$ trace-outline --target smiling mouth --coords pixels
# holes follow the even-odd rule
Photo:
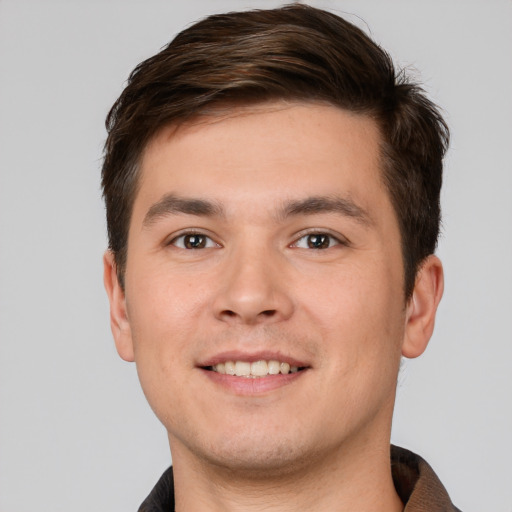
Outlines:
[[[286,375],[290,373],[296,373],[307,369],[307,367],[290,366],[289,363],[276,360],[260,360],[255,362],[239,361],[228,361],[210,366],[204,367],[204,369],[225,375],[246,378],[261,378],[273,375]]]

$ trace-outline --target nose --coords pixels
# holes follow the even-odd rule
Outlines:
[[[225,322],[235,324],[261,324],[285,321],[292,315],[294,308],[287,284],[286,273],[282,267],[275,260],[280,258],[272,255],[271,251],[256,250],[258,251],[238,251],[234,253],[224,262],[226,271],[222,273],[221,283],[214,301],[214,309],[216,318]]]

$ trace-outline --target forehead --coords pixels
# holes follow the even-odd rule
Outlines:
[[[197,117],[190,121],[164,127],[151,139],[142,155],[140,185],[154,179],[157,173],[165,175],[167,183],[160,183],[164,187],[168,187],[172,179],[177,187],[182,181],[201,183],[207,173],[215,173],[217,181],[227,180],[244,174],[247,179],[264,178],[308,177],[328,187],[330,181],[344,174],[353,174],[354,179],[370,177],[361,170],[373,169],[371,178],[380,185],[382,183],[380,169],[380,153],[381,135],[376,122],[366,115],[355,114],[330,105],[314,103],[293,103],[281,101],[248,106],[217,108],[212,115]],[[319,173],[318,170],[327,167],[340,172]]]

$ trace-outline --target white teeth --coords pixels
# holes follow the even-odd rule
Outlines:
[[[288,363],[275,360],[264,361],[266,360],[260,360],[255,362],[237,361],[228,361],[224,363],[220,363],[212,367],[213,370],[220,374],[224,374],[242,377],[264,377],[268,375],[276,375],[280,373],[284,375],[291,373],[295,373],[299,371],[298,366],[292,366]]]
[[[235,365],[233,362],[229,361],[224,364],[225,369],[225,373],[229,375],[234,375],[236,374],[235,369]]]
[[[250,371],[251,375],[256,376],[264,376],[268,374],[268,367],[267,362],[262,360],[263,361],[259,361],[251,363],[250,367]]]
[[[251,363],[239,361],[238,360],[235,364],[235,372],[236,376],[247,376],[251,375]]]
[[[278,361],[274,360],[270,360],[268,363],[268,372],[270,375],[274,375],[279,374],[280,370],[280,364]]]

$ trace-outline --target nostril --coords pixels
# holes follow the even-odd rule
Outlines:
[[[276,311],[275,309],[271,310],[266,310],[261,312],[260,314],[267,317],[271,317],[271,316],[275,315]]]

